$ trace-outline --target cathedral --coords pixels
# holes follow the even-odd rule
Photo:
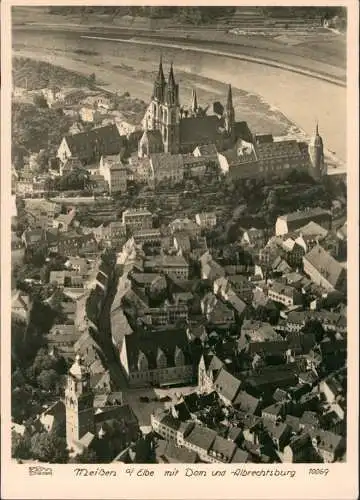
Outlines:
[[[187,153],[192,153],[197,146],[208,144],[214,144],[219,151],[233,147],[239,138],[250,140],[251,134],[245,122],[236,122],[233,104],[231,86],[229,85],[226,103],[224,109],[219,102],[217,108],[214,104],[214,114],[206,115],[206,110],[199,106],[196,91],[194,91],[190,108],[185,110],[180,104],[179,87],[175,79],[173,65],[171,64],[167,80],[164,75],[162,61],[160,60],[158,72],[154,84],[152,99],[144,118],[143,123],[144,133],[139,143],[139,157],[149,156],[154,153],[168,153],[172,154]]]
[[[236,121],[231,88],[229,84],[225,106],[217,102],[213,104],[213,114],[207,114],[207,110],[199,106],[196,92],[194,89],[190,106],[186,109],[180,104],[179,86],[176,82],[172,63],[166,79],[161,58],[157,74],[154,82],[152,98],[143,120],[143,133],[138,145],[138,158],[150,158],[154,155],[185,155],[193,154],[197,148],[212,146],[217,152],[221,170],[235,178],[245,178],[285,173],[292,169],[307,171],[315,180],[326,174],[323,142],[317,126],[315,133],[309,144],[290,140],[277,140],[270,134],[256,135],[251,132],[246,122]],[[171,163],[169,156],[166,162]]]

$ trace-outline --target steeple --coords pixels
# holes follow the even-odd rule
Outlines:
[[[323,142],[321,137],[319,133],[319,129],[318,122],[317,120],[315,130],[315,134],[313,137],[312,142],[315,147],[323,148]]]
[[[326,168],[324,154],[324,147],[322,138],[319,133],[319,129],[318,122],[316,122],[315,133],[311,139],[308,148],[311,165],[310,173],[313,177],[317,179],[326,173]]]
[[[235,113],[233,105],[231,84],[229,84],[228,89],[227,100],[225,110],[225,127],[227,131],[228,134],[232,136],[234,135]]]
[[[176,86],[174,75],[173,68],[173,64],[171,61],[171,64],[168,79],[168,86],[173,88],[177,87]]]
[[[158,83],[163,84],[165,83],[165,79],[163,70],[162,61],[162,54],[160,57],[158,72],[156,80]]]
[[[232,91],[232,88],[230,83],[228,87],[227,102],[226,106],[227,110],[229,110],[233,109]]]
[[[163,69],[162,62],[162,57],[161,55],[160,59],[157,77],[156,78],[154,84],[153,98],[157,101],[162,102],[164,98],[165,85],[166,85]]]
[[[173,68],[173,63],[171,63],[171,64],[168,77],[168,81],[166,87],[166,96],[165,101],[168,106],[177,106],[179,105],[178,98],[178,86],[175,81],[174,73]]]
[[[197,110],[198,110],[198,106],[196,90],[194,89],[193,88],[192,94],[192,98],[191,109],[194,114],[196,114]]]

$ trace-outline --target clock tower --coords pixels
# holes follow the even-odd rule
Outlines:
[[[87,432],[94,432],[94,407],[93,409],[94,395],[90,385],[90,373],[83,364],[80,356],[77,355],[74,363],[71,367],[68,374],[65,392],[66,422],[66,436],[68,448],[71,449],[74,443],[78,442]]]

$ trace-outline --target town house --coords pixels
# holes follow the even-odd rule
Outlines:
[[[154,384],[161,386],[167,385],[182,384],[184,385],[192,382],[194,377],[193,364],[185,328],[173,327],[161,327],[149,329],[138,330],[130,335],[125,336],[120,355],[121,363],[125,374],[131,387],[144,387]]]

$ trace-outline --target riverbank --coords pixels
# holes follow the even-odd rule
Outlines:
[[[16,30],[13,34],[14,55],[36,58],[88,75],[94,72],[99,75],[108,91],[121,93],[129,91],[131,95],[148,102],[150,97],[160,55],[163,52],[165,68],[173,60],[177,79],[180,85],[181,102],[186,105],[190,102],[192,89],[197,88],[199,103],[203,106],[216,100],[223,100],[226,93],[226,84],[231,83],[234,89],[234,97],[237,119],[248,121],[250,127],[258,133],[271,132],[275,135],[300,134],[308,138],[313,132],[317,120],[326,148],[334,153],[337,159],[346,160],[346,89],[302,75],[246,61],[236,61],[230,58],[195,52],[190,57],[188,52],[173,48],[166,49],[156,46],[147,45],[145,51],[142,45],[104,40],[81,39],[77,33],[22,31]],[[97,54],[92,56],[81,54],[85,50]]]

